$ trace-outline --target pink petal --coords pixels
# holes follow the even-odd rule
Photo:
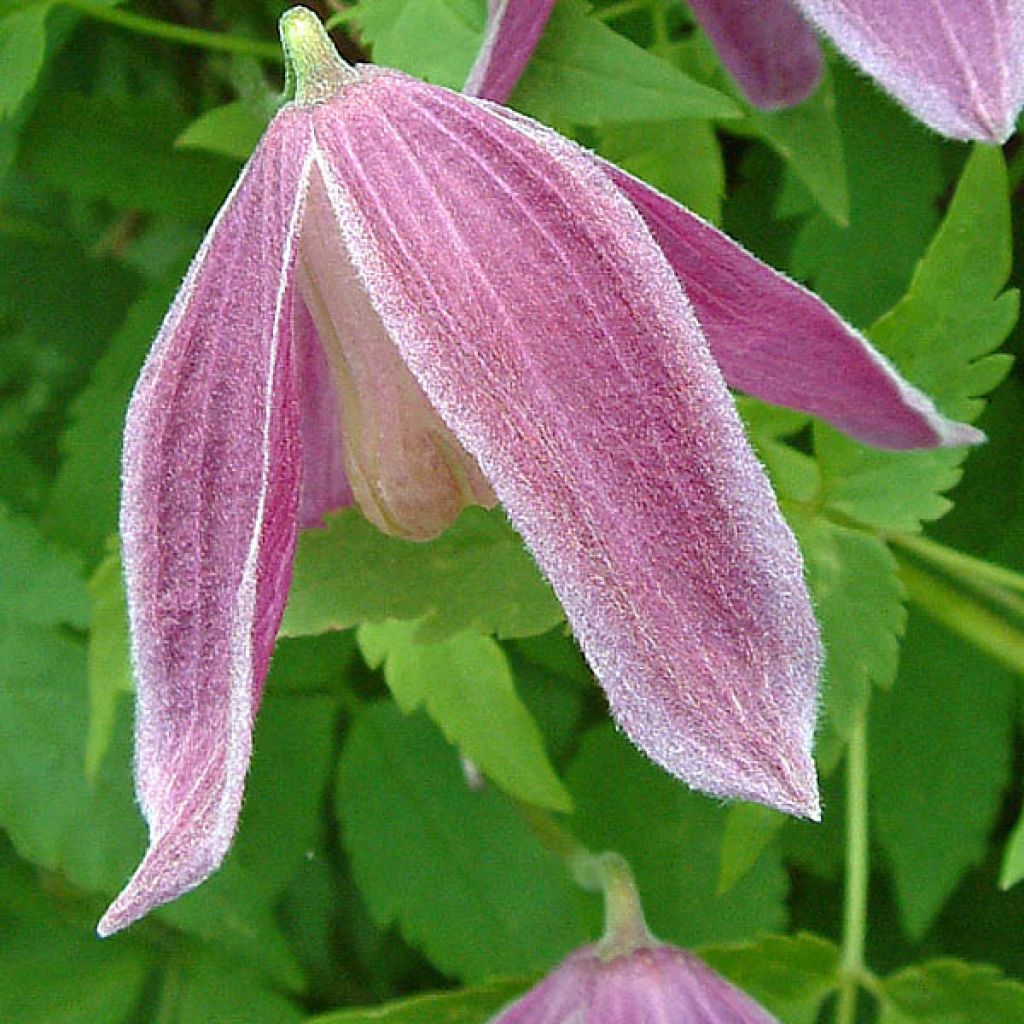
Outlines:
[[[713,44],[721,60],[752,104],[765,109],[788,107],[801,102],[814,92],[821,78],[822,62],[820,50],[814,32],[789,0],[689,0],[690,7]]]
[[[856,438],[881,448],[908,449],[970,444],[984,441],[984,435],[973,427],[944,418],[928,397],[903,379],[876,349],[814,294],[763,263],[717,229],[672,200],[610,164],[602,164],[615,183],[639,210],[690,298],[714,356],[729,385],[768,402],[815,414]]]
[[[837,47],[870,74],[917,117],[938,132],[953,138],[1003,142],[1011,135],[1024,100],[1024,0],[795,0],[808,17],[830,36]]]
[[[530,58],[541,36],[554,6],[554,0],[488,0],[488,16],[484,40],[474,65],[463,88],[465,94],[504,103],[512,92]]]
[[[293,342],[295,350],[296,377],[299,385],[300,425],[302,441],[302,487],[298,526],[303,529],[321,524],[325,513],[350,505],[354,499],[345,472],[341,417],[337,394],[326,354],[306,305],[300,299],[293,302]]]
[[[211,228],[162,327],[133,395],[126,424],[122,513],[123,551],[138,691],[136,751],[136,791],[150,827],[150,846],[140,867],[99,924],[99,934],[108,935],[200,883],[219,866],[235,830],[251,748],[251,727],[290,580],[300,486],[299,413],[293,366],[292,311],[296,236],[310,164],[307,122],[287,110],[277,117]]]
[[[340,403],[343,422],[345,468],[355,499],[364,515],[384,533],[424,541],[440,534],[467,504],[494,505],[493,493],[473,460],[463,450],[428,401],[396,349],[359,282],[329,204],[320,172],[313,168],[300,249],[298,284],[329,362]]]
[[[484,105],[391,72],[377,72],[314,112],[319,166],[358,272],[387,330],[431,402],[482,469],[554,586],[622,726],[637,745],[666,768],[708,793],[759,800],[798,814],[817,815],[817,789],[810,755],[820,645],[795,546],[681,288],[634,209],[585,155],[538,125],[531,137],[490,113]]]

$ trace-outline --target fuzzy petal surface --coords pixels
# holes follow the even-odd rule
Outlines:
[[[866,339],[812,292],[766,265],[712,225],[644,183],[607,163],[603,165],[615,183],[638,209],[684,287],[706,335],[713,354],[729,385],[768,402],[814,414],[859,440],[881,448],[910,449],[979,443],[985,436],[976,428],[944,418],[925,394],[906,381]]]
[[[219,866],[234,834],[250,755],[252,723],[290,581],[301,482],[300,415],[294,375],[293,312],[296,239],[310,167],[308,121],[287,110],[278,115],[213,224],[162,327],[139,380],[128,411],[123,464],[122,542],[137,689],[136,788],[150,830],[149,848],[140,867],[98,925],[108,935],[200,883]]]
[[[844,54],[870,74],[915,116],[939,133],[956,139],[1004,142],[1012,133],[1024,100],[1024,0],[794,0],[806,15],[821,28]]]
[[[813,30],[789,0],[689,0],[691,9],[714,46],[721,60],[752,104],[764,109],[773,109],[795,105],[814,93],[821,78],[822,59],[817,39]]]
[[[527,132],[496,116],[483,104],[392,72],[377,71],[315,111],[316,157],[355,266],[385,327],[429,400],[483,471],[553,585],[623,729],[653,759],[695,787],[717,795],[758,800],[801,815],[819,813],[811,753],[820,644],[797,549],[678,281],[636,211],[590,158],[539,125]]]
[[[676,1024],[777,1024],[776,1019],[744,993],[726,981],[693,954],[671,946],[651,946],[614,958],[602,958],[595,949],[587,947],[573,954],[531,991],[493,1018],[491,1024]]]
[[[554,0],[488,0],[488,16],[483,43],[463,89],[464,94],[503,103],[508,99],[534,51],[554,6]]]
[[[341,413],[329,361],[305,302],[298,298],[293,304],[293,340],[296,375],[299,397],[302,458],[302,485],[299,519],[300,529],[321,525],[325,514],[351,504],[353,500],[344,465],[344,444],[341,426]]]

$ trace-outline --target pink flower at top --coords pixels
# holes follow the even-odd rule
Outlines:
[[[251,749],[251,732],[290,581],[297,530],[351,500],[382,530],[411,540],[435,536],[467,505],[501,502],[553,586],[621,727],[654,761],[701,790],[816,818],[819,799],[811,754],[820,646],[798,550],[740,425],[726,382],[823,417],[859,437],[896,448],[973,443],[979,432],[946,420],[828,307],[683,209],[532,121],[392,71],[342,63],[314,15],[298,7],[282,18],[282,34],[296,93],[271,124],[208,232],[157,337],[129,406],[123,458],[122,541],[137,687],[136,785],[151,837],[144,861],[99,925],[107,935],[198,884],[220,865],[235,831]]]

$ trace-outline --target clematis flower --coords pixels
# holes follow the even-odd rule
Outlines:
[[[873,77],[916,117],[939,133],[957,139],[1003,142],[1012,134],[1024,100],[1024,0],[725,0],[689,0],[690,7],[730,73],[752,104],[767,109],[795,105],[813,93],[821,76],[821,56],[812,26],[825,33],[838,50]],[[531,0],[490,0],[486,43],[465,87],[469,93],[504,103],[528,61],[553,4]]]
[[[612,876],[606,883],[607,928],[600,943],[577,950],[532,990],[491,1019],[490,1024],[647,1024],[778,1024],[775,1018],[743,992],[725,980],[693,953],[659,942],[648,931],[627,864],[614,854],[602,855],[604,873]]]
[[[817,413],[857,435],[898,448],[972,442],[979,433],[948,421],[815,297],[755,260],[714,229],[543,127],[495,107],[385,69],[345,65],[311,12],[296,7],[280,23],[295,98],[278,112],[211,227],[157,337],[128,409],[123,460],[122,541],[137,687],[136,788],[151,834],[144,861],[98,926],[107,935],[198,884],[220,865],[235,831],[251,749],[251,731],[289,584],[297,529],[350,500],[387,533],[416,540],[439,534],[466,504],[500,501],[554,587],[622,729],[655,761],[699,789],[815,817],[819,802],[811,752],[820,646],[798,550],[744,434],[721,372],[755,394]],[[706,336],[683,291],[691,282]]]

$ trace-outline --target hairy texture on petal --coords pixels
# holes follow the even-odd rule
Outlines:
[[[643,947],[628,954],[606,960],[593,948],[584,948],[573,954],[531,991],[496,1016],[490,1024],[650,1024],[654,1022],[679,1022],[683,1024],[777,1024],[776,1019],[740,990],[724,980],[693,954],[670,946]]]
[[[424,396],[422,389],[406,367],[357,278],[318,170],[313,170],[300,250],[299,285],[329,359],[336,392],[341,396],[345,467],[356,501],[364,515],[386,534],[424,541],[440,534],[467,504],[494,505],[494,495],[474,460],[465,452]]]
[[[795,0],[807,15],[831,37],[837,48],[873,76],[915,116],[941,134],[954,138],[1004,142],[1012,133],[1024,99],[1024,0]]]
[[[707,792],[762,801],[796,813],[817,815],[817,789],[810,755],[820,645],[798,554],[684,294],[638,214],[593,162],[540,126],[533,140],[470,99],[380,71],[314,112],[321,167],[358,271],[388,331],[431,402],[479,464],[552,583],[620,723],[635,743],[666,768]]]
[[[463,88],[465,94],[504,103],[512,92],[539,41],[554,6],[554,0],[488,0],[488,16],[484,39],[479,54]]]
[[[136,789],[150,828],[150,846],[140,867],[99,924],[100,934],[109,934],[200,883],[219,866],[235,830],[251,748],[251,727],[290,581],[300,486],[299,413],[293,367],[292,310],[296,234],[309,170],[308,122],[292,109],[277,117],[214,223],[162,327],[133,395],[126,424],[121,528],[137,690]]]
[[[985,438],[979,430],[944,418],[927,396],[907,382],[876,349],[817,296],[757,259],[727,236],[669,198],[609,164],[603,165],[615,183],[639,210],[690,298],[716,360],[729,385],[766,401],[817,415],[859,440],[882,448],[909,449],[978,443]]]
[[[345,472],[340,408],[330,366],[310,313],[300,298],[293,302],[293,339],[300,410],[300,424],[302,443],[302,487],[298,526],[303,529],[321,524],[325,513],[350,505],[354,499]]]
[[[822,58],[814,32],[789,0],[689,0],[690,7],[713,44],[720,58],[751,103],[766,110],[791,106],[804,100],[814,92],[821,78]]]

